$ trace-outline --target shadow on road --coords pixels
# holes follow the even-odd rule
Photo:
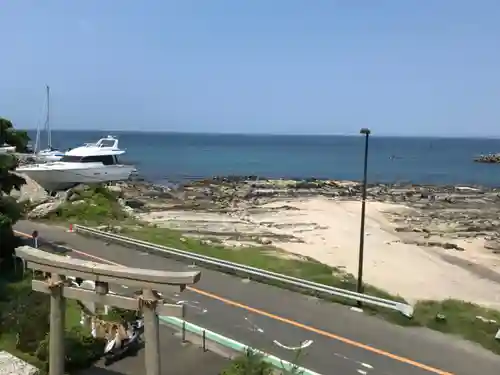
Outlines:
[[[95,366],[93,366],[85,370],[80,371],[75,375],[124,375],[124,373],[122,372],[118,372],[108,368],[106,368]]]
[[[59,254],[64,255],[71,252],[68,246],[68,244],[63,241],[50,241],[46,240],[41,237],[37,238],[38,247],[46,251],[47,251]],[[33,247],[36,245],[33,239],[29,238],[22,237],[18,237],[22,244]]]

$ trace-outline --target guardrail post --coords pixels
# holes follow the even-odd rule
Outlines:
[[[206,331],[204,328],[202,338],[203,351],[206,351]]]
[[[152,289],[143,289],[142,293],[144,325],[145,345],[145,357],[146,375],[160,375],[161,362],[159,336],[159,320],[156,311],[156,306],[157,298]]]
[[[183,319],[182,326],[182,342],[185,343],[186,341],[186,323]]]
[[[62,295],[62,288],[63,278],[56,274],[52,274],[50,280],[50,286],[51,290],[50,299],[50,323],[49,346],[49,375],[64,375],[64,370],[65,357],[64,348],[65,314],[65,299]]]

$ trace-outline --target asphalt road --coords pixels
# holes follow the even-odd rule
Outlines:
[[[169,296],[175,301],[187,304],[188,321],[273,354],[281,358],[293,361],[296,353],[279,345],[296,346],[307,340],[312,340],[312,344],[303,351],[300,364],[324,375],[337,374],[393,375],[454,374],[500,374],[500,357],[466,341],[426,329],[400,327],[342,306],[274,287],[245,280],[201,268],[202,278],[200,282],[182,293]],[[72,249],[70,256],[90,258],[136,267],[169,270],[179,270],[192,269],[191,266],[165,258],[69,233],[62,228],[23,221],[16,224],[16,230],[28,234],[37,229],[41,239],[50,240]]]

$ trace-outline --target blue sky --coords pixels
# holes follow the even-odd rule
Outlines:
[[[151,130],[200,132],[350,134],[368,125],[377,134],[408,135],[500,136],[500,0],[271,0],[71,0],[3,0],[0,7],[0,42],[3,48],[0,63],[0,115],[12,119],[18,126],[32,128],[43,117],[44,85],[51,85],[53,106],[53,128]]]

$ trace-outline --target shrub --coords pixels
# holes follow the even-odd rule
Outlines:
[[[15,243],[13,239],[12,226],[21,216],[22,212],[21,208],[12,197],[8,196],[12,189],[19,189],[25,182],[24,178],[12,173],[16,168],[18,164],[16,156],[3,154],[0,157],[0,268],[0,272],[10,271],[9,267],[12,267],[12,254],[15,247]],[[15,130],[12,123],[8,120],[0,117],[0,145],[7,143],[16,147],[18,152],[25,150],[29,138],[26,132]]]
[[[10,299],[2,304],[2,309],[0,310],[1,326],[1,331],[4,332],[16,333],[17,339],[16,344],[16,348],[26,353],[34,353],[37,348],[40,341],[44,339],[49,330],[49,322],[50,306],[49,299],[46,295],[32,291],[31,287],[30,278],[18,285],[14,291],[10,291],[9,295]]]
[[[245,354],[237,358],[231,363],[230,367],[224,370],[220,375],[269,375],[273,374],[273,366],[263,361],[263,356],[250,349],[248,349]]]
[[[72,191],[74,195],[70,201],[66,202],[59,207],[56,212],[52,213],[48,218],[83,223],[90,223],[95,224],[107,222],[110,220],[122,220],[127,217],[119,203],[117,194],[108,190],[105,186],[97,185],[83,185],[73,189]]]
[[[17,237],[15,235],[10,225],[0,225],[0,274],[5,275],[11,273],[13,270],[14,259],[13,255],[15,251],[15,248],[22,245],[21,240]]]
[[[65,340],[64,344],[65,352],[65,371],[71,371],[88,367],[94,362],[102,356],[106,340],[92,337],[87,331],[79,327],[74,327],[70,330],[65,332]],[[47,334],[43,340],[39,344],[35,352],[36,357],[42,361],[47,363],[49,356],[49,335]]]
[[[137,319],[138,312],[137,311],[129,310],[113,307],[111,307],[108,312],[106,316],[105,320],[110,321],[118,322],[125,321],[129,322],[133,321]]]

